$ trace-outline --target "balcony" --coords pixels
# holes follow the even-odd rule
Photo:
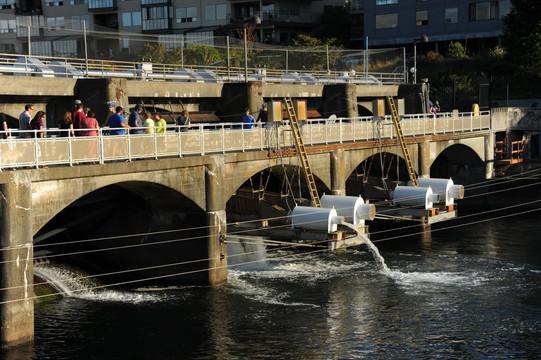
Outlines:
[[[89,11],[107,11],[116,10],[117,8],[117,0],[89,0],[88,3],[88,7]]]

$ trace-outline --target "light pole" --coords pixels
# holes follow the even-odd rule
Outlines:
[[[245,82],[249,81],[248,80],[248,56],[247,49],[248,51],[247,44],[247,23],[245,20],[243,27],[244,48],[245,78]],[[252,19],[254,24],[257,25],[257,24],[261,24],[261,18],[258,16],[254,16]]]
[[[427,35],[423,35],[423,36],[415,38],[414,39],[414,69],[413,73],[414,79],[414,84],[418,83],[417,82],[416,80],[417,68],[417,55],[416,46],[417,42],[424,42],[424,43],[428,42],[428,38]]]

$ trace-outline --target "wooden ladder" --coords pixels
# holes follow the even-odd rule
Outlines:
[[[391,113],[393,121],[397,134],[404,159],[405,159],[409,175],[413,186],[418,186],[417,176],[414,168],[406,145],[405,140],[394,100],[392,96],[387,96],[387,100]]]
[[[284,98],[284,102],[288,115],[297,150],[300,160],[302,168],[304,171],[305,177],[308,184],[312,203],[314,207],[321,207],[321,204],[314,178],[309,162],[304,143],[302,138],[302,134],[296,112],[291,98]]]

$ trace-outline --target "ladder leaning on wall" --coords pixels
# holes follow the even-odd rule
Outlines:
[[[314,177],[311,169],[303,140],[298,118],[291,98],[284,98],[284,103],[287,110],[291,128],[294,138],[297,151],[301,165],[304,171],[305,177],[309,187],[312,204],[315,207],[321,207],[321,204]]]
[[[391,113],[393,121],[402,152],[404,157],[410,178],[413,186],[418,186],[417,176],[410,157],[405,141],[396,106],[394,100],[392,96],[387,96],[387,100]]]

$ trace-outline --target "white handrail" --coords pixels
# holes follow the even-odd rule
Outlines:
[[[270,142],[266,139],[271,135],[268,127],[263,127],[261,123],[255,124],[255,129],[244,129],[242,123],[212,123],[210,124],[192,124],[188,131],[180,131],[184,126],[167,125],[165,133],[109,135],[110,131],[124,128],[97,128],[98,136],[70,136],[70,129],[43,129],[45,138],[26,137],[22,134],[36,135],[36,130],[19,131],[12,129],[0,132],[1,136],[7,133],[9,137],[0,141],[0,169],[14,169],[26,167],[40,167],[44,165],[65,165],[70,166],[81,163],[100,163],[138,159],[157,159],[170,156],[205,155],[241,151],[267,150]],[[311,146],[368,141],[394,138],[392,127],[384,126],[379,136],[376,130],[377,122],[373,117],[358,117],[354,118],[340,118],[332,124],[323,119],[310,119],[304,122],[303,129]],[[405,115],[402,120],[411,122],[411,133],[407,137],[421,136],[451,133],[467,133],[490,130],[490,111],[478,113],[461,113],[454,117],[448,112],[435,118],[430,114]],[[285,121],[277,127],[276,138],[281,149],[295,146],[289,137],[282,135],[289,127],[289,122]],[[434,123],[439,121],[444,125],[450,121],[454,122],[450,128],[439,129]],[[383,119],[383,124],[392,123],[388,116]],[[76,134],[89,129],[77,129]],[[432,132],[427,132],[427,128],[433,128]]]

